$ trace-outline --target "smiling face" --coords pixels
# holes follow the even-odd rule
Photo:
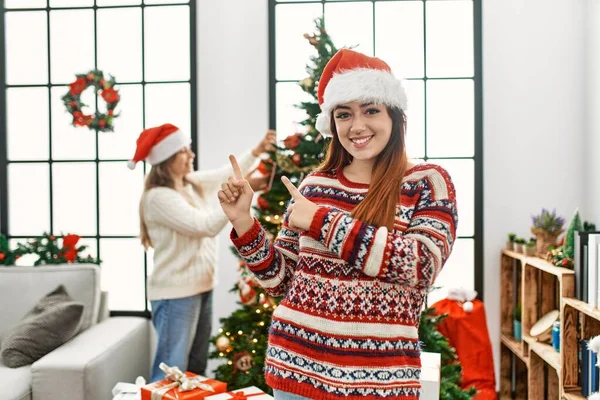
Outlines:
[[[369,103],[360,103],[356,101],[342,104],[336,107],[333,112],[336,130],[340,143],[348,153],[352,156],[354,161],[369,162],[374,162],[376,158],[384,149],[389,142],[392,130],[392,120],[385,105]]]
[[[184,147],[184,148],[174,155],[169,164],[169,170],[174,178],[182,178],[189,173],[193,171],[193,161],[195,157],[194,153],[189,146]]]

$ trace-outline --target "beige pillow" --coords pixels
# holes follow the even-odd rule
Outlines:
[[[84,304],[71,299],[62,284],[57,289],[42,298],[30,312],[26,314],[20,323],[5,334],[1,344],[1,353],[4,364],[9,367],[16,368],[31,364],[68,341],[75,336],[82,319]]]

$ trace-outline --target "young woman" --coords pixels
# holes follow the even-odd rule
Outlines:
[[[249,215],[252,190],[232,155],[235,178],[224,185],[218,195],[224,212],[233,224],[232,241],[261,284],[271,295],[285,297],[273,315],[265,368],[267,382],[275,390],[275,399],[380,399],[418,399],[420,390],[420,356],[418,326],[425,296],[449,256],[455,239],[457,216],[454,187],[448,173],[439,166],[427,163],[415,165],[408,162],[405,149],[406,97],[400,81],[394,78],[385,62],[344,48],[332,58],[324,70],[318,89],[321,111],[317,124],[320,133],[333,136],[323,165],[304,179],[298,190],[284,177],[284,182],[292,195],[282,228],[274,243],[270,243],[259,223]]]
[[[151,381],[161,380],[165,373],[158,367],[161,362],[204,375],[207,362],[212,316],[212,290],[216,284],[217,270],[217,236],[227,223],[227,219],[222,210],[209,207],[205,196],[215,195],[221,182],[231,174],[231,166],[209,171],[193,171],[194,154],[189,147],[190,138],[172,124],[165,124],[142,132],[137,142],[136,154],[129,167],[134,167],[136,162],[146,159],[152,166],[147,178],[140,203],[141,242],[147,250],[151,246],[154,250],[154,268],[148,281],[147,294],[151,301],[152,319],[157,335],[158,343],[151,374]],[[247,172],[260,154],[270,149],[275,139],[274,131],[269,131],[252,152],[249,151],[240,158],[241,169]],[[256,191],[267,181],[265,179],[252,179],[251,187]]]

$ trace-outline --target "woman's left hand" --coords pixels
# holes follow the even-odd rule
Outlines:
[[[308,231],[312,223],[314,216],[318,209],[317,205],[309,200],[301,194],[297,188],[290,182],[288,178],[284,176],[281,179],[283,183],[286,187],[294,200],[294,204],[290,205],[287,210],[288,214],[288,226],[291,230],[300,231]]]
[[[265,135],[261,140],[254,150],[252,151],[253,155],[257,157],[266,152],[272,151],[275,149],[274,145],[276,142],[276,132],[273,130],[268,130]]]

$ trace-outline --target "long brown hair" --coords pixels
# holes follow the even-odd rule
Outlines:
[[[365,223],[377,226],[385,226],[391,231],[394,225],[397,204],[400,198],[402,180],[407,169],[408,162],[405,145],[406,115],[402,110],[394,107],[386,107],[392,121],[392,130],[390,138],[386,146],[377,157],[373,168],[371,181],[367,195],[350,214],[355,218]],[[329,126],[333,135],[327,151],[324,161],[318,169],[322,171],[332,171],[340,169],[352,163],[352,157],[342,146],[337,134],[333,112]]]
[[[152,245],[145,222],[143,208],[143,202],[145,193],[149,191],[150,189],[158,187],[167,187],[175,190],[175,183],[169,169],[170,164],[174,161],[178,154],[177,152],[173,156],[159,164],[152,166],[152,167],[145,180],[144,191],[140,200],[139,208],[140,226],[140,240],[145,249],[152,247]],[[204,198],[204,193],[201,187],[184,179],[184,184],[191,184],[193,188],[200,197]],[[188,198],[188,202],[193,206],[197,206],[191,202]]]

